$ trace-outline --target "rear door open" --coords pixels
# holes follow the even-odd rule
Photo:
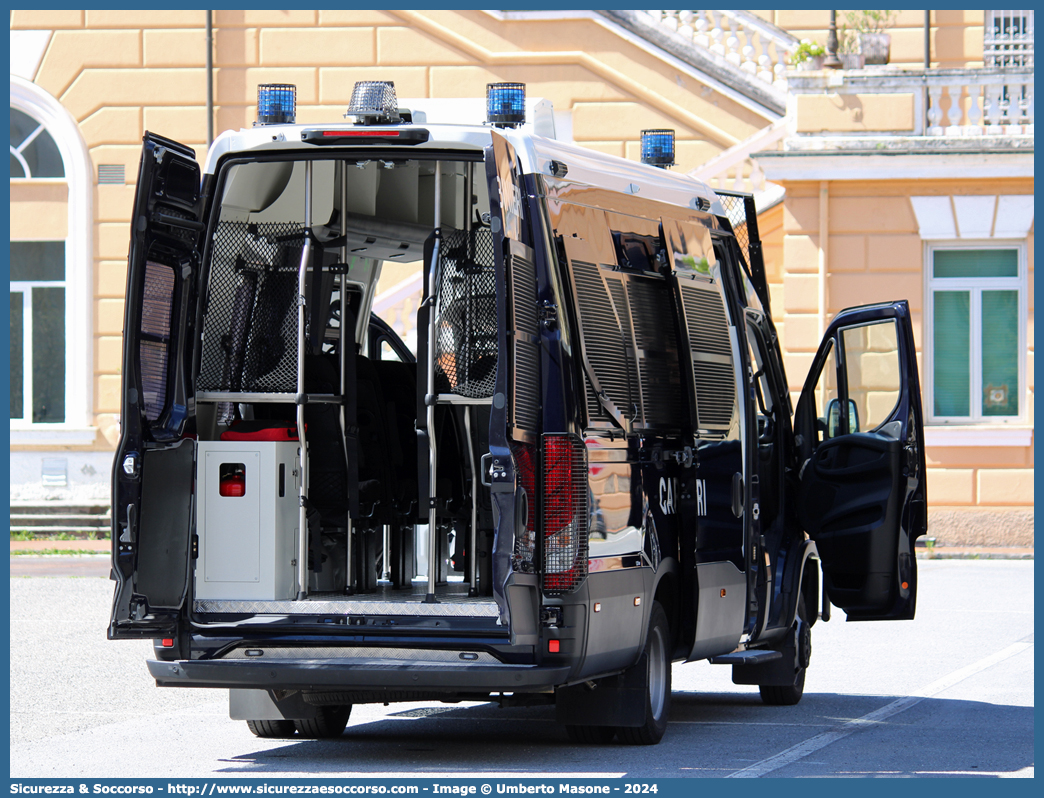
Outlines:
[[[826,589],[831,602],[845,610],[849,620],[913,619],[915,610],[917,581],[914,542],[926,529],[926,495],[922,411],[910,313],[906,300],[843,310],[830,324],[805,384],[795,414],[795,444],[800,463],[798,517],[816,543],[822,562]]]
[[[110,639],[173,637],[188,587],[193,512],[194,440],[183,436],[194,414],[191,372],[191,329],[195,313],[205,199],[200,188],[200,170],[191,148],[149,133],[145,134],[133,216],[125,306],[121,410],[121,437],[113,467],[112,498],[112,575],[117,583],[108,635]]]
[[[513,145],[495,130],[483,155],[490,201],[490,221],[497,277],[496,283],[498,364],[497,391],[491,404],[489,434],[489,464],[483,466],[484,478],[489,478],[496,523],[492,565],[494,595],[501,610],[502,620],[512,631],[512,643],[536,639],[535,630],[519,636],[518,627],[511,621],[510,606],[539,605],[536,571],[540,570],[542,549],[537,538],[538,498],[536,490],[539,458],[538,449],[541,416],[540,325],[537,307],[538,281],[533,240],[527,218],[527,195],[525,181]]]

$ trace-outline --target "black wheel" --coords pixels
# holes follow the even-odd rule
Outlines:
[[[775,706],[788,706],[797,704],[802,697],[805,678],[805,668],[799,668],[793,685],[785,686],[779,686],[765,685],[759,686],[761,697],[765,704]]]
[[[293,721],[299,735],[305,738],[314,739],[336,738],[342,734],[347,724],[352,708],[350,704],[343,706],[336,706],[320,707],[316,718],[312,719]]]
[[[607,744],[611,742],[616,735],[617,730],[613,727],[599,726],[573,725],[566,725],[566,731],[568,736],[572,741],[585,744]]]
[[[796,705],[802,698],[807,668],[809,664],[811,653],[810,626],[807,621],[807,612],[803,596],[799,599],[796,638],[796,653],[797,665],[793,685],[763,685],[759,686],[761,697],[765,704],[775,706],[787,706]]]
[[[647,668],[646,721],[642,727],[621,727],[617,729],[617,736],[622,743],[630,745],[653,745],[660,741],[666,729],[669,714],[671,695],[670,631],[666,615],[660,604],[654,601],[650,617],[650,624],[642,660],[634,667]]]
[[[249,730],[256,736],[260,738],[288,738],[293,736],[295,732],[295,721],[282,719],[280,720],[247,720],[246,723]]]

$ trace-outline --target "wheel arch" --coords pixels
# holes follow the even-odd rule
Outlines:
[[[818,616],[819,606],[819,557],[815,542],[809,539],[802,542],[786,566],[781,597],[785,597],[786,604],[781,611],[779,628],[788,629],[795,623],[799,597],[804,596],[811,618],[810,625],[814,623]]]
[[[674,649],[678,647],[678,636],[681,630],[681,592],[680,565],[674,558],[669,557],[662,560],[654,578],[653,587],[651,591],[652,601],[660,604],[665,613],[671,634],[672,658]],[[652,602],[646,614],[645,628],[643,631],[640,650],[644,649],[645,643],[645,638],[648,633],[648,619],[652,611]]]

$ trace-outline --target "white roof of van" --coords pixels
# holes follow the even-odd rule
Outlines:
[[[491,130],[499,133],[514,147],[524,172],[541,174],[555,181],[600,187],[692,209],[709,206],[712,213],[725,214],[713,190],[703,182],[695,178],[556,140],[552,104],[543,98],[527,98],[527,123],[517,128],[493,128],[481,122],[484,116],[484,100],[465,98],[461,99],[402,99],[399,106],[409,108],[414,112],[412,126],[429,130],[429,141],[400,147],[419,152],[429,149],[482,151],[491,143]],[[213,174],[220,158],[232,153],[250,153],[308,148],[300,139],[304,130],[359,130],[358,126],[344,118],[328,123],[268,125],[223,132],[215,139],[207,156],[204,171]],[[567,165],[567,175],[555,178],[551,171],[552,160]],[[412,125],[397,125],[401,130]],[[386,126],[376,125],[375,132]],[[462,124],[476,119],[478,123]]]

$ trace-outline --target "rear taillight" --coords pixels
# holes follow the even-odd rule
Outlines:
[[[587,453],[583,441],[575,435],[544,435],[543,440],[543,484],[541,488],[544,554],[543,558],[544,568],[543,586],[545,594],[558,595],[572,590],[580,585],[587,576],[588,564],[588,530],[589,520],[587,478]]]
[[[166,638],[161,641],[162,647],[167,648],[172,648],[174,645],[174,640],[170,638]]]
[[[219,495],[223,497],[241,497],[245,495],[246,491],[245,468],[243,464],[223,464],[220,469],[219,480]]]

